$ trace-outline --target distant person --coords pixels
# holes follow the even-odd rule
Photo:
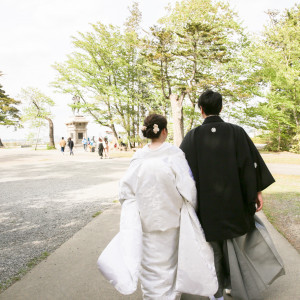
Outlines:
[[[84,147],[84,151],[87,151],[87,141],[85,137],[84,137],[82,141],[83,147]]]
[[[90,152],[94,152],[95,151],[95,147],[94,142],[93,140],[90,140],[89,144],[89,148]]]
[[[70,136],[68,139],[68,146],[70,151],[70,155],[74,155],[73,151],[74,143],[71,138]]]
[[[98,145],[98,153],[101,159],[103,159],[104,144],[104,143],[102,139],[103,138],[99,138]]]
[[[106,136],[104,139],[104,158],[108,158],[109,160],[109,146],[108,139]]]
[[[90,152],[91,152],[91,142],[89,136],[87,140],[87,145]]]
[[[59,144],[60,145],[62,154],[64,154],[66,144],[66,140],[65,142],[64,138],[63,136]]]

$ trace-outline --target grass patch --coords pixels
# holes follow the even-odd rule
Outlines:
[[[114,200],[113,203],[119,203],[119,200]]]
[[[261,136],[258,136],[251,138],[253,142],[253,143],[260,144],[267,144],[268,140],[267,138],[259,137]]]
[[[289,164],[300,164],[300,155],[287,152],[280,152],[276,153],[268,152],[263,152],[262,150],[261,154],[263,158],[266,163],[270,163]]]
[[[127,158],[131,158],[135,152],[131,151],[111,151],[109,154],[111,158],[121,158],[125,157]]]
[[[264,206],[263,210],[268,219],[279,232],[286,237],[293,246],[300,252],[300,182],[300,176],[290,175],[275,175],[276,182],[264,191]]]
[[[27,268],[31,269],[40,262],[45,259],[50,255],[48,252],[43,252],[41,255],[31,260],[26,264]]]
[[[91,216],[94,218],[103,213],[101,212],[103,211],[99,211],[94,214]]]
[[[45,149],[50,150],[56,150],[56,147],[55,146],[51,146],[48,144],[47,143],[47,148]]]
[[[43,252],[41,255],[34,258],[29,261],[26,265],[26,266],[19,270],[17,274],[10,278],[5,281],[6,282],[0,283],[0,293],[2,292],[13,284],[18,281],[27,273],[32,269],[38,264],[45,259],[50,255],[48,252]]]

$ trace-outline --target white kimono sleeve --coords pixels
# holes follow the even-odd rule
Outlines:
[[[172,168],[176,178],[176,186],[178,191],[184,199],[190,203],[194,208],[196,208],[197,200],[197,193],[195,183],[192,174],[191,170],[185,158],[185,157],[184,153],[180,150],[180,152],[176,153],[172,159]]]
[[[192,173],[183,153],[184,152],[179,152],[172,161],[172,167],[175,173],[176,179],[176,185],[179,192],[184,199],[183,205],[181,210],[180,229],[178,252],[178,262],[176,284],[176,289],[178,292],[204,296],[213,296],[217,290],[218,284],[214,264],[214,255],[210,245],[206,242],[203,230],[201,226],[195,211],[197,200],[197,193],[195,184]]]
[[[128,169],[123,177],[120,181],[119,186],[119,200],[122,205],[125,200],[135,199],[135,197],[137,182],[138,169],[140,165],[140,161],[136,159],[132,160]]]
[[[119,193],[122,206],[120,222],[120,231],[113,239],[99,256],[97,264],[100,271],[104,276],[121,294],[128,295],[134,293],[137,288],[141,260],[142,248],[142,230],[138,207],[135,198],[136,174],[137,162],[133,161],[125,175],[121,180]]]

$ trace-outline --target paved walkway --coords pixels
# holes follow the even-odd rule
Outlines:
[[[119,294],[114,289],[103,277],[97,269],[96,262],[99,255],[118,230],[120,210],[120,205],[116,204],[99,216],[78,232],[45,260],[37,266],[20,281],[16,283],[0,295],[0,300],[94,300],[98,299],[109,300],[119,300],[123,299],[134,300],[142,299],[140,290],[130,296],[123,296]],[[286,275],[280,278],[272,285],[264,296],[264,300],[284,300],[299,299],[300,291],[300,287],[297,281],[300,277],[300,256],[297,252],[270,224],[266,219],[264,215],[260,213],[260,216],[266,225],[272,236],[275,244],[284,261],[286,268]],[[186,297],[183,299],[196,299],[207,299],[200,297]],[[227,296],[226,300],[233,299]]]
[[[267,165],[270,170],[272,174],[293,175],[299,176],[300,174],[300,165],[286,164],[272,163],[268,163]]]

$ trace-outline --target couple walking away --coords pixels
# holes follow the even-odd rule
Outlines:
[[[168,134],[166,117],[156,114],[152,114],[145,118],[141,133],[152,142],[136,152],[131,161],[130,166],[120,183],[120,201],[122,205],[120,231],[103,251],[98,260],[98,266],[103,275],[109,280],[120,293],[129,295],[135,291],[140,280],[143,299],[159,299],[164,300],[189,299],[189,294],[205,296],[211,299],[223,299],[224,289],[230,289],[233,300],[255,300],[262,299],[262,293],[275,279],[284,274],[283,264],[263,224],[255,213],[262,209],[263,203],[261,191],[274,182],[273,178],[256,148],[247,134],[241,127],[223,121],[219,115],[222,109],[222,94],[208,90],[199,97],[198,105],[205,120],[202,125],[190,131],[185,137],[179,149],[165,141]]]

